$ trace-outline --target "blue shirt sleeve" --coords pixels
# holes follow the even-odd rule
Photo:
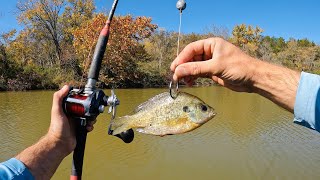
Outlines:
[[[302,72],[301,75],[299,84],[297,92],[295,104],[294,109],[294,117],[295,115],[294,122],[296,123],[315,130],[319,132],[320,132],[320,76],[318,75]]]
[[[33,180],[34,178],[30,172],[22,162],[14,158],[12,158],[6,162],[0,163],[0,179],[3,180],[25,180]]]

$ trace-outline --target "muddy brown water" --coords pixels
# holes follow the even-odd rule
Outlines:
[[[293,115],[264,98],[254,94],[236,93],[221,87],[204,87],[202,88],[186,88],[181,90],[198,96],[211,106],[215,108],[217,113],[216,117],[198,129],[187,134],[159,137],[135,133],[135,140],[130,144],[125,144],[120,139],[107,135],[107,128],[111,116],[105,113],[99,116],[94,131],[88,135],[84,165],[83,179],[211,179],[320,179],[320,134],[316,132],[292,123]],[[35,142],[46,133],[50,120],[50,113],[53,91],[34,91],[30,92],[8,92],[0,93],[0,161],[7,160]],[[121,102],[117,112],[119,116],[129,114],[139,104],[151,97],[168,89],[117,89],[116,93]],[[71,156],[65,158],[52,179],[69,179]],[[110,94],[109,90],[105,90],[105,94]]]

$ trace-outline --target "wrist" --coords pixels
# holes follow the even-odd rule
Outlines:
[[[252,57],[251,56],[243,67],[245,67],[247,72],[247,74],[245,80],[247,82],[246,85],[248,88],[248,92],[251,92],[256,93],[256,88],[257,84],[259,84],[261,74],[260,70],[259,70],[261,66],[264,66],[261,63],[261,61]]]
[[[262,60],[255,59],[252,64],[254,64],[251,66],[252,74],[251,79],[253,92],[256,93],[258,93],[261,86],[260,84],[263,82],[263,77],[261,76],[265,76],[267,72],[265,71],[268,69],[267,66],[268,64],[261,61]]]
[[[294,105],[299,81],[300,77],[300,73],[290,69],[283,67],[275,65],[259,60],[257,60],[252,79],[253,88],[253,92],[263,96],[291,112],[293,112]]]
[[[63,156],[64,157],[65,157],[71,153],[74,149],[76,145],[73,141],[65,140],[62,139],[57,137],[51,133],[47,133],[43,138],[42,140],[51,145],[52,149],[58,154]]]

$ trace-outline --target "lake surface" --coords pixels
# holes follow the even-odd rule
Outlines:
[[[293,115],[278,107],[268,100],[254,94],[236,93],[221,87],[206,87],[204,88],[186,88],[181,90],[191,93],[201,98],[216,110],[217,116],[213,119],[199,128],[186,134],[160,137],[135,133],[135,140],[130,144],[125,144],[120,139],[107,135],[107,128],[111,116],[105,113],[99,116],[94,131],[88,134],[84,165],[83,179],[151,179],[155,180],[160,179],[303,179],[320,179],[320,134],[316,132],[292,123]],[[0,93],[0,161],[7,160],[35,142],[46,133],[50,122],[50,113],[53,91],[35,91],[31,92],[10,92]],[[151,97],[168,89],[128,89],[115,91],[121,102],[118,111],[118,117],[131,113],[136,106]],[[71,160],[71,154],[63,160],[53,179],[69,179]],[[109,90],[105,90],[105,94],[110,94]]]

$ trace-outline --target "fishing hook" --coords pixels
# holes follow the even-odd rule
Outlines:
[[[176,99],[178,97],[179,91],[179,83],[178,82],[174,83],[173,82],[172,80],[169,85],[169,89],[170,95],[173,99]],[[172,85],[175,84],[176,86],[174,90],[172,86]]]

